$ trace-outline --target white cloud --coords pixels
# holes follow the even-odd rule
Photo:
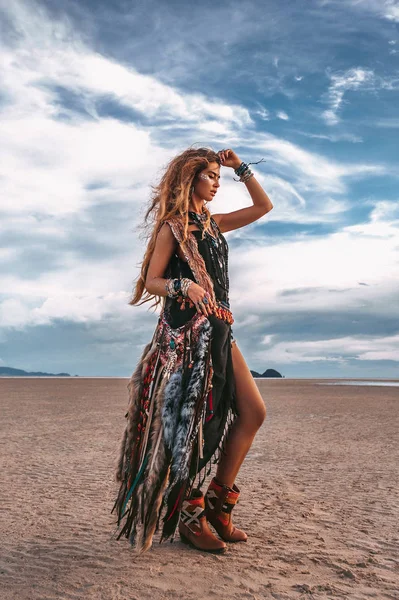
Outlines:
[[[294,314],[330,311],[344,313],[348,311],[358,311],[363,314],[391,316],[399,318],[399,306],[396,300],[399,293],[397,251],[399,232],[398,208],[395,203],[377,202],[368,222],[343,228],[339,231],[328,235],[308,237],[300,236],[281,242],[269,239],[266,225],[261,235],[256,235],[256,230],[241,239],[240,245],[232,250],[231,265],[232,301],[234,309],[239,313],[244,312],[258,314]]]
[[[311,133],[310,132],[297,130],[296,132],[300,134],[310,138],[321,139],[327,140],[335,143],[336,142],[346,141],[354,143],[358,143],[363,142],[363,138],[355,134],[342,132],[342,133],[319,134]]]
[[[260,105],[259,110],[254,112],[256,113],[255,114],[259,116],[262,120],[270,120],[270,111],[264,107]]]
[[[373,71],[366,69],[358,68],[348,69],[345,73],[331,76],[331,84],[327,96],[327,100],[330,106],[329,109],[323,112],[323,116],[327,124],[332,125],[336,125],[339,121],[338,113],[344,100],[345,93],[350,90],[369,89],[373,89],[375,82],[375,76]]]
[[[247,109],[211,99],[199,94],[186,94],[149,76],[95,53],[75,37],[66,21],[50,22],[42,6],[36,13],[21,2],[8,5],[7,9],[21,36],[12,51],[1,46],[3,96],[9,101],[2,105],[0,131],[2,176],[1,191],[3,207],[12,213],[29,210],[57,215],[78,212],[93,202],[93,195],[85,187],[94,182],[106,182],[108,198],[115,190],[122,197],[141,182],[150,180],[178,148],[164,149],[154,138],[159,132],[155,126],[158,119],[185,126],[189,135],[202,138],[201,132],[212,133],[212,137],[228,135],[232,128],[237,130],[252,123]],[[97,101],[113,99],[118,105],[130,108],[142,115],[143,124],[119,121],[115,118],[98,116]],[[68,91],[78,97],[83,113],[69,107]],[[60,107],[59,97],[64,97],[65,106]]]
[[[268,239],[266,223],[276,221],[288,223],[334,223],[350,208],[349,184],[353,180],[387,173],[384,166],[332,159],[270,134],[254,132],[252,119],[244,106],[185,92],[92,51],[75,34],[67,22],[49,21],[43,8],[36,4],[33,11],[17,1],[6,6],[22,36],[12,52],[2,46],[4,103],[0,125],[3,211],[12,214],[13,223],[5,217],[0,222],[0,230],[20,234],[33,231],[44,239],[57,235],[66,245],[73,216],[91,226],[88,208],[114,201],[141,208],[148,197],[148,184],[158,178],[161,167],[190,140],[209,138],[243,150],[246,161],[266,157],[266,164],[253,167],[276,208],[253,227],[228,235],[243,243],[232,251],[231,268],[232,298],[237,328],[267,326],[269,312],[289,314],[330,309],[344,312],[349,307],[375,314],[385,311],[395,314],[397,291],[397,215],[390,203],[377,202],[369,223],[354,225],[334,234],[312,239],[299,235],[283,242]],[[116,257],[83,263],[71,247],[60,251],[61,269],[52,272],[42,264],[43,272],[36,278],[15,273],[0,276],[0,289],[12,291],[13,297],[4,299],[0,305],[0,322],[5,329],[51,324],[61,320],[88,325],[114,319],[119,323],[128,319],[141,327],[147,306],[133,309],[126,303],[143,249],[131,232],[135,221],[116,232],[107,226],[101,232],[102,240],[115,237],[125,251]],[[332,120],[342,108],[347,90],[372,88],[372,72],[356,70],[333,76],[328,102]],[[224,212],[248,205],[252,202],[243,185],[232,181],[232,172],[227,170],[213,210]],[[123,118],[103,116],[99,107],[102,100],[112,101],[123,113]],[[17,258],[19,250],[5,248],[0,254],[3,262]],[[270,112],[261,105],[256,114],[266,121],[270,119]],[[267,335],[263,341],[273,351],[277,336]],[[313,360],[320,346],[302,354]],[[300,354],[300,346],[291,346],[291,355]],[[382,355],[388,348],[382,344],[375,351]],[[280,110],[277,117],[287,121],[288,115]],[[71,93],[79,106],[74,106],[67,93]],[[98,190],[86,187],[98,183]],[[125,119],[131,109],[132,121]],[[249,295],[248,279],[253,291]]]
[[[7,209],[10,213],[32,211],[56,215],[76,212],[90,205],[93,194],[85,187],[94,182],[105,182],[108,196],[115,190],[121,192],[154,175],[157,166],[167,161],[168,153],[152,143],[150,134],[134,125],[121,123],[111,118],[98,122],[85,122],[72,124],[53,121],[39,116],[28,115],[20,120],[4,120],[0,127],[0,136],[3,142],[2,165],[4,170],[1,192],[3,199],[2,209]]]
[[[384,19],[395,22],[399,22],[399,0],[345,0],[344,4],[342,0],[318,0],[322,5],[327,4],[335,4],[341,8],[342,4],[351,6],[356,10],[364,10],[364,11],[376,14]]]
[[[237,232],[247,236],[238,248],[232,247],[230,264],[231,298],[238,325],[242,319],[248,326],[260,320],[264,327],[266,320],[262,315],[279,313],[283,314],[331,310],[343,312],[354,309],[369,314],[399,315],[396,299],[398,295],[397,241],[399,233],[398,207],[394,204],[382,201],[376,203],[369,222],[348,227],[337,233],[321,237],[303,238],[299,235],[295,238],[284,242],[271,241],[267,235],[267,227],[260,236],[255,231],[240,230],[227,234],[229,239]],[[4,299],[0,309],[1,324],[5,327],[21,327],[49,323],[59,319],[78,322],[97,322],[110,314],[118,315],[122,318],[138,318],[138,311],[127,305],[128,295],[126,291],[131,289],[132,278],[138,273],[134,266],[141,257],[142,249],[133,245],[131,250],[116,260],[98,261],[94,269],[91,263],[77,263],[73,256],[64,255],[65,267],[62,271],[44,273],[36,280],[21,279],[16,275],[1,276],[1,290],[13,290],[14,299]],[[265,216],[266,223],[274,211]]]
[[[0,261],[4,262],[10,260],[14,258],[18,255],[18,253],[17,249],[13,248],[0,248]]]
[[[26,326],[30,320],[30,310],[26,303],[21,300],[23,299],[15,298],[10,298],[0,303],[0,326],[5,327],[10,327],[18,329]]]
[[[258,133],[256,137],[248,140],[248,144],[252,144],[253,152],[257,149],[262,152],[261,156],[265,157],[267,165],[271,166],[278,172],[289,175],[303,194],[317,191],[327,194],[342,194],[347,191],[346,178],[360,178],[367,175],[383,175],[386,171],[383,165],[341,163],[313,152],[308,151],[303,148],[288,141],[269,135]]]
[[[282,111],[278,111],[276,115],[278,119],[283,120],[289,120],[289,117],[286,112]]]
[[[399,24],[399,4],[398,0],[385,0],[385,5],[383,9],[385,18],[386,18],[391,21],[398,22]]]
[[[77,288],[76,284],[74,289],[67,292],[61,292],[60,288],[49,291],[49,296],[35,299],[31,287],[26,286],[31,293],[27,302],[20,290],[14,293],[15,297],[0,301],[0,326],[5,328],[22,329],[29,327],[52,324],[59,320],[77,323],[88,323],[105,322],[108,317],[113,316],[119,319],[129,319],[132,315],[132,307],[127,304],[129,296],[126,291],[114,292],[109,292],[103,295],[97,291],[97,293],[91,293],[90,286]],[[40,290],[41,294],[47,292],[44,284]],[[103,290],[107,289],[104,285]]]
[[[275,344],[270,348],[256,352],[256,359],[277,364],[311,363],[318,361],[344,363],[350,360],[369,361],[387,360],[399,362],[399,335],[392,336],[380,336],[366,337],[346,336],[337,338],[312,341],[303,340],[296,342],[280,342]]]
[[[3,48],[5,92],[14,101],[4,107],[0,129],[2,145],[1,163],[3,168],[2,193],[6,208],[12,213],[32,211],[56,215],[77,213],[91,205],[114,197],[127,202],[136,202],[149,192],[143,189],[143,181],[148,184],[158,176],[159,168],[191,139],[202,139],[205,133],[232,145],[236,143],[265,151],[269,164],[276,172],[270,183],[288,198],[304,203],[308,193],[342,194],[347,191],[345,178],[383,173],[384,169],[377,165],[341,165],[286,141],[270,135],[254,136],[248,111],[243,107],[210,100],[197,94],[187,94],[91,51],[76,36],[67,22],[49,22],[43,8],[34,13],[17,1],[7,8],[23,36],[12,53]],[[102,98],[112,98],[118,103],[141,113],[144,119],[140,124],[99,117],[96,102]],[[83,104],[86,114],[79,114],[67,105],[61,109],[69,118],[58,122],[61,111],[57,97],[61,89],[73,91]],[[176,140],[175,147],[163,148],[157,137],[181,130],[182,138]],[[88,191],[87,186],[98,182],[105,187]],[[267,120],[269,112],[261,106],[258,114]],[[287,114],[280,110],[280,118],[286,118]],[[151,116],[153,124],[144,120]],[[328,199],[328,206],[337,201]]]
[[[274,215],[272,211],[263,218],[255,223],[255,226],[267,221],[275,219],[288,222],[308,222],[312,215],[305,214],[303,208],[306,204],[306,200],[298,191],[295,186],[282,178],[271,175],[265,175],[259,172],[254,169],[256,173],[257,178],[263,186],[272,202],[278,206],[278,213]],[[221,181],[221,186],[215,199],[210,206],[212,213],[224,213],[250,206],[252,202],[250,196],[244,191],[241,183],[234,182],[230,174],[224,174]],[[325,215],[321,216],[322,211],[324,214],[324,207],[320,207],[320,211],[314,216],[317,221],[329,219]],[[229,233],[236,238],[246,234],[246,228]]]

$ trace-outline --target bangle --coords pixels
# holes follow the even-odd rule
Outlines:
[[[183,278],[181,281],[181,292],[184,298],[188,296],[188,290],[193,281],[187,278]]]
[[[254,174],[249,167],[249,165],[254,164],[258,164],[264,161],[263,157],[261,160],[254,162],[246,163],[242,162],[238,168],[234,170],[235,174],[240,178],[238,179],[233,179],[236,181],[240,181],[244,183],[250,179]]]
[[[243,173],[248,167],[249,166],[245,163],[243,161],[237,169],[235,169],[235,174],[240,178]]]
[[[248,168],[240,178],[240,181],[244,183],[245,183],[255,174]]]
[[[180,284],[180,279],[167,279],[166,281],[165,288],[167,292],[167,296],[172,298],[177,296],[180,292],[181,282]]]
[[[248,164],[242,162],[240,166],[235,170],[235,174],[238,176],[240,181],[245,183],[249,178],[253,176],[253,173],[250,168]]]
[[[187,298],[189,286],[194,282],[187,278],[176,278],[174,279],[167,279],[165,285],[166,292],[168,297],[174,298],[180,295]]]

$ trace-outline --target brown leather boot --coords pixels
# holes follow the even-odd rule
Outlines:
[[[203,493],[200,490],[194,489],[189,498],[183,501],[182,509],[179,524],[179,532],[182,541],[202,551],[214,553],[222,553],[226,552],[227,548],[226,544],[212,533],[206,520],[205,513],[205,502]]]
[[[219,483],[214,476],[205,495],[205,502],[206,506],[205,513],[209,522],[215,529],[221,538],[226,541],[231,542],[247,541],[247,534],[243,531],[238,529],[233,525],[231,512],[238,501],[240,491],[234,483],[232,488]]]

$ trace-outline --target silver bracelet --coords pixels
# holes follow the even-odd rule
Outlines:
[[[250,179],[254,174],[250,168],[248,167],[244,172],[242,176],[240,177],[240,181],[244,183]]]
[[[183,278],[181,281],[181,292],[184,298],[188,296],[188,290],[193,281],[187,278]]]

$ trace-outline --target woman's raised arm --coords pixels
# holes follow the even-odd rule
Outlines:
[[[234,211],[227,213],[215,214],[213,217],[222,232],[225,232],[237,229],[247,225],[259,219],[272,209],[273,205],[263,188],[253,175],[244,183],[253,201],[253,206]],[[241,161],[233,150],[229,149],[218,152],[221,159],[221,166],[229,167],[236,169],[241,165]]]

